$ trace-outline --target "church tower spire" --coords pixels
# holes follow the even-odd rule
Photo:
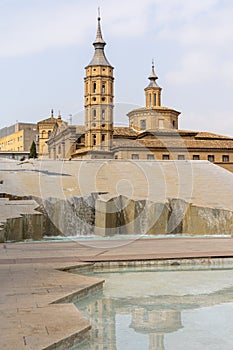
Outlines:
[[[162,88],[158,86],[156,81],[158,78],[155,72],[154,61],[153,59],[152,61],[152,70],[150,75],[148,78],[150,81],[149,85],[145,88],[146,98],[146,106],[147,108],[151,108],[161,106],[161,94]]]
[[[101,152],[109,152],[111,149],[111,145],[113,134],[113,102],[114,98],[113,91],[113,85],[114,81],[113,72],[113,68],[105,56],[104,48],[106,44],[103,39],[101,27],[101,19],[99,14],[98,18],[96,39],[93,44],[95,51],[92,60],[86,68],[86,75],[84,79],[85,85],[85,92],[84,96],[85,100],[85,146],[88,151],[98,151],[101,158]]]
[[[106,57],[104,52],[104,48],[106,44],[106,43],[103,39],[101,27],[101,23],[100,12],[99,14],[97,28],[97,32],[95,41],[94,41],[93,45],[95,49],[94,55],[89,65],[89,66],[98,65],[102,65],[111,66]]]

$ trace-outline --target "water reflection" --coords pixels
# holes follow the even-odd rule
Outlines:
[[[116,285],[111,285],[112,280],[117,280],[115,273],[111,280],[110,275],[101,274],[101,278],[106,277],[106,288],[93,297],[89,297],[76,304],[78,308],[89,320],[92,326],[90,333],[90,338],[87,342],[72,349],[91,350],[146,350],[197,349],[189,343],[182,347],[169,345],[169,341],[166,343],[167,336],[175,333],[179,341],[183,335],[187,342],[188,330],[183,333],[187,318],[186,311],[191,311],[206,308],[206,310],[220,304],[233,302],[233,271],[227,271],[228,274],[222,282],[224,286],[221,290],[221,280],[219,280],[220,289],[210,292],[206,293],[199,293],[197,289],[197,281],[189,287],[194,290],[194,294],[186,294],[180,295],[171,288],[171,294],[167,295],[160,295],[156,289],[154,295],[147,295],[146,289],[141,296],[138,295],[137,284],[134,284],[135,294],[131,291],[132,297],[122,295],[122,286],[127,289],[125,290],[128,295],[127,284],[127,280],[131,285],[128,289],[132,289],[132,275],[126,273],[122,274],[122,284],[119,288],[121,291],[120,294]],[[175,288],[182,289],[182,285],[175,278],[173,286]],[[206,273],[207,283],[208,285],[208,271],[202,272],[198,275]],[[223,345],[221,349],[229,349]],[[203,284],[199,289],[203,291]],[[207,346],[204,349],[213,349]],[[190,329],[193,329],[189,319],[190,325]],[[213,280],[213,274],[209,280]],[[183,315],[185,320],[181,320]],[[108,278],[110,282],[108,287]],[[219,309],[216,313],[218,316]]]

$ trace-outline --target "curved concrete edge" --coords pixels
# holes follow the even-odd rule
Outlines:
[[[82,244],[77,242],[57,243],[56,242],[0,244],[0,322],[1,328],[0,349],[9,350],[45,350],[57,349],[61,350],[66,349],[69,342],[81,340],[88,334],[89,325],[73,304],[60,304],[70,298],[83,296],[83,292],[94,291],[94,286],[104,282],[94,277],[82,276],[82,268],[91,267],[96,259],[101,264],[105,261],[110,264],[124,264],[124,261],[133,260],[137,261],[154,260],[166,260],[170,259],[172,264],[183,257],[206,259],[215,258],[217,263],[218,259],[232,260],[233,254],[233,238],[195,238],[164,238],[162,239],[144,239],[129,241],[122,240],[112,241],[100,241]],[[80,275],[64,272],[69,269],[79,268]],[[79,319],[80,329],[76,326]],[[68,319],[72,320],[70,325]]]
[[[76,292],[70,294],[70,293],[63,297],[51,303],[51,304],[66,303],[72,303],[78,301],[80,298],[88,296],[88,295],[96,292],[97,291],[102,289],[104,281],[102,281],[98,283],[95,283],[87,288],[83,288],[83,289]]]
[[[23,338],[25,349],[50,350],[65,350],[77,343],[83,341],[87,335],[91,327],[87,320],[82,315],[73,304],[62,304],[58,305],[50,305],[46,307],[29,310],[31,312],[26,311],[25,322],[27,322],[28,316],[32,319],[37,319],[37,322],[32,322],[30,326],[31,334],[24,335]],[[45,332],[43,332],[38,323],[40,319],[44,320],[45,328]],[[23,309],[20,312],[21,317],[25,312]]]
[[[9,350],[65,350],[86,338],[91,327],[89,323],[78,310],[72,301],[76,300],[93,292],[102,288],[104,281],[93,277],[84,276],[61,271],[63,268],[61,264],[42,264],[10,264],[0,265],[0,279],[1,283],[0,296],[0,322],[1,326],[0,349]],[[79,262],[78,264],[71,263],[70,267],[77,269],[89,266],[89,264]],[[64,266],[65,270],[69,270],[69,265],[67,262]]]
[[[190,269],[190,266],[201,266],[204,268],[214,268],[214,267],[218,268],[224,266],[233,266],[233,257],[211,257],[183,258],[179,258],[167,259],[168,258],[162,259],[136,260],[130,260],[108,261],[97,261],[90,267],[87,269],[91,268],[92,272],[102,268],[111,269],[120,269],[124,270],[124,268],[129,268],[158,267],[156,268],[162,267],[166,267],[167,270],[170,267],[176,267],[180,266],[182,270],[185,268]]]

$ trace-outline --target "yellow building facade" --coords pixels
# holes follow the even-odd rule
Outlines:
[[[37,125],[30,123],[16,123],[10,127],[6,128],[0,130],[0,153],[7,157],[8,154],[10,158],[17,158],[17,155],[21,156],[29,154],[30,149],[32,142],[36,140],[37,130]]]
[[[3,151],[22,151],[25,149],[24,140],[24,130],[21,130],[13,134],[7,136],[0,139],[0,150]]]

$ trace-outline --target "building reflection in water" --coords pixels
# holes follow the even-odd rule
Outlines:
[[[144,333],[148,334],[149,340],[149,346],[148,350],[165,350],[164,343],[164,333],[171,333],[178,330],[178,329],[182,328],[181,317],[181,312],[173,310],[151,310],[146,307],[140,307],[133,309],[132,316],[132,321],[130,326],[134,329],[136,333]]]
[[[113,298],[105,297],[103,292],[96,293],[94,301],[91,297],[77,304],[78,309],[88,318],[92,326],[90,333],[90,340],[87,347],[77,349],[100,350],[117,350],[117,341],[116,336],[118,327],[116,317],[119,315],[130,315],[131,321],[128,327],[136,333],[139,334],[147,335],[148,339],[148,347],[144,344],[143,350],[166,350],[164,340],[166,334],[176,332],[183,328],[182,321],[182,311],[190,309],[194,309],[233,301],[233,288],[226,288],[214,293],[197,295],[173,296],[168,296],[125,298]],[[138,349],[135,345],[135,349]]]

